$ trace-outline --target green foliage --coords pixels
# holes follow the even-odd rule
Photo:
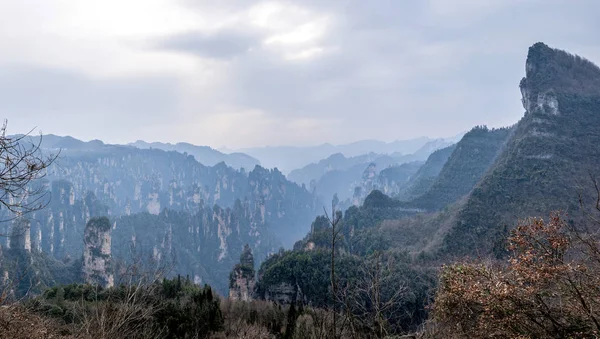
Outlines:
[[[400,200],[407,201],[411,200],[425,193],[431,186],[437,177],[450,156],[456,148],[456,144],[437,150],[430,155],[427,160],[410,179],[399,192],[398,197]]]
[[[156,323],[158,328],[164,328],[166,333],[165,338],[181,338],[198,336],[203,337],[207,336],[211,333],[221,330],[223,326],[223,320],[219,306],[219,299],[214,295],[209,285],[202,288],[197,285],[190,283],[188,279],[182,284],[178,276],[177,282],[167,280],[163,281],[163,287],[162,294],[175,295],[175,298],[163,299],[155,315]]]
[[[0,295],[5,292],[17,299],[41,293],[45,288],[59,284],[67,284],[80,281],[82,264],[81,260],[77,260],[66,263],[59,261],[44,253],[35,251],[30,252],[23,249],[8,249],[0,251],[0,271],[6,272],[8,279],[4,281],[0,285]]]
[[[466,133],[458,143],[437,177],[426,192],[410,201],[409,205],[428,210],[438,210],[468,194],[491,166],[502,149],[507,139],[511,134],[512,128],[489,129],[484,126],[479,126]]]
[[[126,331],[138,329],[138,322],[146,322],[146,326],[152,329],[153,333],[160,333],[160,338],[204,338],[223,329],[223,318],[220,308],[220,301],[209,286],[202,287],[178,276],[174,279],[168,279],[148,285],[122,285],[105,289],[98,286],[76,284],[56,286],[47,290],[40,296],[29,301],[27,305],[32,309],[43,315],[60,319],[67,324],[73,324],[75,329],[91,320],[98,307],[102,307],[106,319],[116,316],[128,316],[136,320],[121,330]],[[147,314],[149,318],[137,317],[141,314]]]
[[[321,248],[309,251],[289,251],[281,252],[270,257],[263,263],[259,272],[260,279],[258,283],[259,294],[263,297],[273,297],[273,292],[277,290],[278,285],[297,286],[298,290],[293,292],[302,295],[302,299],[294,302],[321,308],[327,307],[331,303],[330,280],[330,252]],[[382,298],[389,298],[399,290],[405,291],[390,310],[390,325],[395,334],[415,329],[427,316],[425,306],[430,300],[430,296],[436,283],[435,270],[424,267],[411,259],[408,255],[399,252],[389,251],[383,257],[385,261],[384,275],[387,282],[382,289]],[[364,269],[373,265],[372,260],[367,256],[360,257],[352,255],[341,254],[336,257],[336,277],[341,290],[348,291],[362,284],[368,285]],[[365,307],[369,308],[367,300],[363,300]]]

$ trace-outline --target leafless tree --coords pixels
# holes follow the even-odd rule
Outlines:
[[[336,211],[336,205],[337,195],[332,202],[332,207],[331,218],[324,207],[325,216],[331,226],[331,271],[330,275],[331,285],[331,304],[333,319],[332,318],[331,338],[337,338],[337,326],[337,315],[336,311],[337,291],[337,284],[335,276],[335,247],[338,240],[341,232],[341,228],[339,224],[342,218],[342,214],[341,211]]]
[[[381,253],[377,252],[368,260],[361,265],[357,280],[339,287],[337,297],[339,302],[343,307],[346,315],[345,320],[353,338],[363,338],[366,332],[378,339],[389,335],[389,322],[395,320],[399,316],[397,308],[407,290],[404,284],[397,285],[393,280],[394,276],[386,265]]]
[[[40,185],[36,186],[31,185],[32,181],[46,176],[46,169],[58,158],[58,154],[43,155],[41,149],[42,138],[41,133],[37,142],[33,142],[29,137],[32,131],[26,134],[18,136],[11,136],[6,134],[7,123],[6,119],[0,129],[0,206],[8,210],[13,217],[9,217],[10,220],[36,210],[42,209],[49,203],[48,192]]]
[[[131,244],[129,254],[130,258],[117,269],[117,284],[122,290],[123,296],[119,296],[117,299],[97,300],[90,306],[82,299],[78,304],[78,311],[82,319],[79,332],[84,338],[108,338],[112,339],[131,338],[162,337],[164,329],[154,327],[153,316],[161,309],[155,304],[147,302],[148,297],[156,294],[160,286],[159,282],[172,270],[173,262],[168,260],[156,260],[151,256],[145,256]]]

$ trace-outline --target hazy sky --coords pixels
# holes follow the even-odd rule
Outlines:
[[[518,84],[523,75],[527,48],[538,40],[600,63],[600,1],[422,0],[377,0],[363,1],[309,0],[284,2],[151,0],[0,0],[0,111],[9,121],[9,132],[18,133],[37,126],[43,133],[69,135],[86,140],[98,138],[115,144],[143,139],[149,141],[188,142],[213,146],[310,145],[325,142],[340,143],[364,139],[394,140],[426,135],[434,137],[453,135],[482,123],[493,127],[513,124],[523,115]]]

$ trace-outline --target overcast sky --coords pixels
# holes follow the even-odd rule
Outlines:
[[[0,110],[9,123],[9,133],[20,133],[37,126],[43,133],[70,135],[84,140],[99,139],[112,143],[123,143],[143,139],[149,141],[185,142],[229,148],[270,145],[312,145],[324,142],[341,143],[365,139],[395,140],[423,136],[439,137],[453,135],[480,124],[496,127],[514,124],[523,114],[518,87],[528,47],[539,40],[600,63],[600,1],[504,0],[355,1],[329,0],[267,1],[89,0],[0,0]]]

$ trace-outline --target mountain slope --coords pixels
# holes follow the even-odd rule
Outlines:
[[[351,158],[346,158],[340,154],[334,155],[316,164],[310,165],[304,168],[307,171],[294,171],[287,177],[299,177],[303,176],[307,177],[312,174],[323,171],[316,180],[312,179],[310,183],[311,188],[322,201],[330,201],[335,193],[338,195],[339,199],[344,200],[352,198],[356,187],[362,187],[366,189],[365,180],[371,181],[372,178],[364,178],[365,169],[370,169],[374,175],[378,175],[379,171],[404,163],[415,160],[416,157],[412,155],[400,156],[383,155],[371,153],[370,154]],[[369,193],[365,191],[365,195]]]
[[[447,205],[456,201],[463,196],[469,193],[492,165],[511,133],[512,129],[508,128],[494,129],[490,130],[486,127],[475,127],[470,131],[457,143],[456,147],[431,185],[423,194],[411,200],[409,205],[431,211],[440,209]]]
[[[440,149],[432,153],[427,159],[427,160],[409,180],[398,193],[398,198],[401,200],[410,200],[423,194],[429,189],[441,171],[450,156],[456,147],[456,144]]]
[[[444,239],[444,252],[460,254],[489,252],[502,234],[502,225],[513,226],[517,218],[531,216],[545,216],[549,211],[558,209],[569,212],[569,217],[577,220],[580,216],[578,194],[583,193],[585,199],[594,192],[590,174],[597,177],[600,173],[600,77],[600,69],[589,61],[560,50],[550,48],[542,43],[537,43],[529,49],[526,65],[526,76],[520,84],[526,114],[519,122],[505,149],[497,160],[495,165],[476,187],[457,216],[457,221]]]

